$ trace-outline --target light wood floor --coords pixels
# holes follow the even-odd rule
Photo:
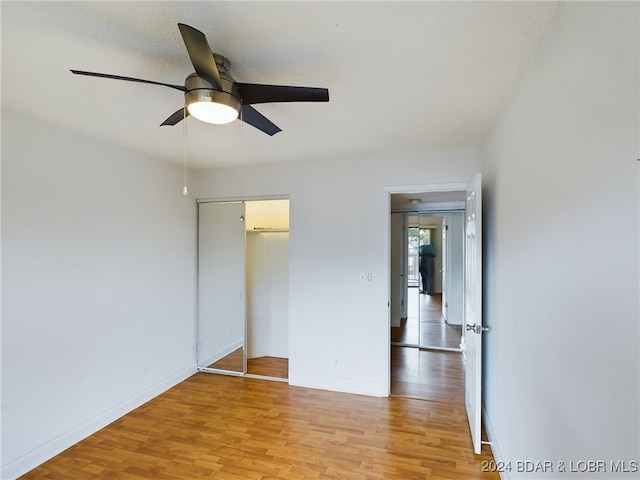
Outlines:
[[[252,358],[247,360],[247,373],[254,375],[264,376],[284,379],[288,379],[288,358],[265,356],[263,357]],[[223,358],[208,366],[209,368],[241,372],[243,368],[243,349],[239,348]]]
[[[493,458],[485,445],[481,457],[473,454],[464,405],[459,403],[434,402],[398,397],[381,398],[293,387],[285,383],[204,373],[198,373],[25,475],[24,479],[60,479],[71,480],[91,478],[177,480],[208,478],[236,480],[373,479],[405,480],[414,479],[499,479],[496,473],[482,472],[482,462]]]
[[[464,370],[462,354],[458,352],[448,352],[425,350],[409,347],[391,346],[391,394],[395,395],[413,397],[433,401],[464,404]]]
[[[413,345],[418,345],[423,348],[437,348],[460,349],[461,325],[451,325],[445,322],[442,315],[442,294],[427,295],[418,293],[418,288],[409,288],[408,295],[408,317],[402,323],[400,327],[392,327],[392,342]]]
[[[288,358],[266,356],[264,357],[260,357],[248,359],[247,372],[251,374],[284,379],[288,379]]]
[[[455,403],[464,403],[464,367],[461,353],[446,351],[436,351],[405,346],[391,345],[391,394],[419,398],[428,400]],[[459,348],[461,328],[446,324],[442,316],[442,298],[440,294],[427,295],[420,294],[418,303],[418,288],[410,288],[409,297],[414,296],[414,303],[408,307],[409,318],[398,327],[391,327],[392,343],[416,345],[425,345],[438,348]]]
[[[493,459],[489,448],[484,445],[481,457],[473,454],[464,405],[464,373],[461,354],[392,346],[391,351],[391,398],[377,398],[292,387],[287,384],[256,379],[199,373],[67,450],[23,477],[27,479],[59,479],[72,480],[93,478],[180,480],[203,478],[246,480],[363,479],[499,479],[498,474],[482,471],[482,462]],[[284,378],[288,378],[288,360],[269,357],[248,360],[248,373]],[[210,367],[233,368],[242,362],[242,349]]]

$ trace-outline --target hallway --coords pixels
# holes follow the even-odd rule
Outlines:
[[[392,327],[392,343],[436,349],[460,349],[461,325],[451,325],[445,322],[442,315],[442,295],[438,293],[432,295],[420,294],[417,287],[409,287],[407,297],[407,319],[402,321],[401,327]]]
[[[399,327],[391,327],[391,394],[434,401],[450,403],[464,403],[464,371],[462,353],[455,351],[443,351],[438,349],[458,349],[460,344],[461,326],[448,325],[442,318],[442,298],[440,294],[429,295],[419,294],[418,289],[410,286],[408,294],[408,317]]]
[[[408,397],[448,403],[464,403],[464,372],[462,354],[457,352],[436,351],[420,349],[412,347],[391,346],[391,395]]]

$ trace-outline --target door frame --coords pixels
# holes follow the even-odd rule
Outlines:
[[[291,203],[291,198],[289,194],[274,195],[244,196],[204,197],[196,198],[196,235],[199,239],[199,212],[200,204],[215,203],[243,203],[255,201],[282,200],[287,200]],[[247,336],[248,327],[247,322],[246,305],[247,299],[246,294],[247,288],[245,275],[245,285],[243,291],[243,297],[245,302],[244,331],[243,347],[244,351],[243,368],[244,372],[237,372],[205,367],[197,367],[198,371],[207,373],[263,379],[281,382],[285,383],[289,383],[289,379],[247,373],[247,365],[246,354],[248,341]],[[196,314],[196,346],[199,339],[199,319],[200,315],[199,308],[200,301],[198,281],[199,269],[199,258],[196,254],[196,294],[195,298]],[[289,231],[292,231],[291,218],[289,214]],[[196,347],[196,364],[197,362],[197,345]],[[200,246],[196,244],[196,252]],[[246,259],[246,250],[245,252],[245,261]]]
[[[459,182],[457,183],[438,183],[424,184],[402,185],[390,185],[384,187],[387,194],[387,223],[386,227],[387,249],[387,287],[388,303],[386,329],[385,333],[387,340],[386,344],[387,372],[387,397],[391,392],[391,287],[391,201],[392,194],[409,194],[432,193],[457,192],[466,192],[468,182]],[[447,208],[443,205],[434,205],[433,211],[437,210],[441,211]]]
[[[468,194],[469,182],[464,183],[429,184],[421,185],[390,186],[385,187],[388,194],[388,202],[387,206],[388,220],[387,230],[388,236],[388,247],[387,252],[388,266],[387,270],[388,286],[388,295],[389,301],[387,329],[389,341],[387,342],[388,376],[388,392],[390,395],[391,385],[391,344],[390,340],[391,322],[391,310],[390,306],[391,292],[391,245],[390,241],[391,229],[391,194],[412,194],[446,192],[459,192],[464,193],[466,198]],[[471,435],[475,453],[479,453],[480,437],[476,433],[472,424],[472,420],[481,424],[481,415],[473,417],[467,412]],[[467,403],[468,389],[467,377],[469,374],[465,365],[465,407]],[[479,184],[479,174],[473,174],[471,182],[475,185]],[[463,321],[463,340],[466,330],[467,316],[465,311]],[[438,210],[442,211],[447,209],[434,203],[432,211]],[[467,273],[466,270],[466,251],[465,254],[465,270],[463,274],[466,280]],[[461,345],[462,354],[465,355],[465,345]],[[482,367],[480,363],[478,367],[480,371],[480,377],[482,374]],[[464,211],[467,211],[468,207],[466,201]],[[429,207],[423,210],[429,212]],[[465,226],[465,239],[467,234]],[[465,297],[465,310],[467,300]],[[479,325],[482,325],[481,320]]]

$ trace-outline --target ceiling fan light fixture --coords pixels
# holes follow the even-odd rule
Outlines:
[[[213,90],[197,90],[186,93],[187,107],[190,115],[204,122],[214,124],[224,124],[229,123],[237,119],[241,105],[239,100],[235,97],[225,92],[221,92]]]
[[[189,105],[188,108],[190,115],[204,122],[214,124],[224,124],[232,122],[238,118],[238,112],[231,107],[213,102],[194,102]]]

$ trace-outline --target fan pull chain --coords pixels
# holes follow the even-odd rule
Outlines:
[[[187,114],[186,109],[186,103],[183,109],[183,182],[184,184],[182,193],[184,196],[188,196],[187,177],[187,133],[186,118]]]

